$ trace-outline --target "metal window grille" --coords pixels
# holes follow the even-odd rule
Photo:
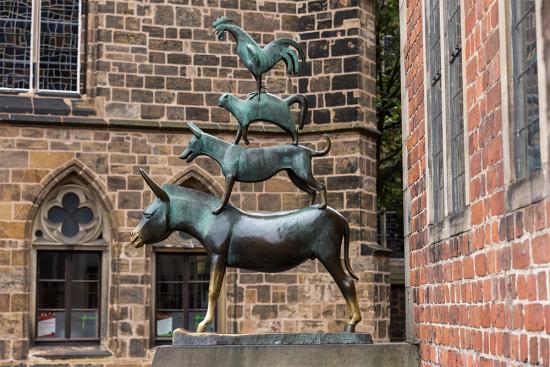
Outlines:
[[[404,239],[402,221],[400,213],[393,211],[382,210],[377,212],[377,238],[379,244],[393,251],[391,255],[392,258],[404,258]]]
[[[82,7],[81,0],[34,0],[5,0],[0,2],[0,89],[11,90],[28,90],[35,89],[41,92],[60,92],[79,93],[80,87],[80,54]],[[39,22],[39,26],[33,28],[33,21]]]
[[[448,0],[448,9],[447,34],[449,58],[448,75],[448,123],[450,134],[450,144],[451,152],[450,156],[452,195],[452,212],[457,213],[463,210],[465,205],[465,173],[464,150],[464,131],[463,108],[463,88],[462,65],[461,22],[461,9],[459,0]]]
[[[516,178],[523,178],[541,167],[540,152],[540,140],[539,117],[537,61],[536,28],[536,0],[512,0],[512,13],[511,30],[513,51],[512,56],[513,71],[514,117],[514,157]]]
[[[156,344],[163,344],[171,341],[172,331],[176,328],[184,328],[188,330],[195,330],[206,314],[208,303],[208,291],[210,276],[210,265],[209,258],[203,254],[189,253],[172,253],[158,252],[156,256],[156,302],[155,327],[154,325]],[[209,331],[215,331],[216,320],[209,327]]]
[[[427,21],[428,41],[427,57],[429,61],[429,68],[428,73],[430,80],[428,95],[430,136],[432,179],[433,207],[433,218],[434,222],[438,222],[443,218],[444,186],[443,163],[444,165],[443,148],[442,109],[441,64],[441,43],[440,20],[440,0],[431,0],[427,2],[427,11],[428,17]]]

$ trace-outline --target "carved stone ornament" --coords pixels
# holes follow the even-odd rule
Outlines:
[[[36,242],[53,242],[67,244],[80,244],[100,239],[103,231],[103,218],[101,210],[87,189],[81,186],[73,184],[67,184],[53,190],[48,196],[40,208],[39,215],[35,224],[33,232],[33,237]]]

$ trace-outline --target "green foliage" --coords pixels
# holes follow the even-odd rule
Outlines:
[[[378,209],[384,208],[402,213],[402,155],[401,122],[400,69],[399,14],[399,0],[376,0],[376,53],[377,61],[376,65],[377,89],[376,93],[377,127],[381,134],[377,147],[377,187]]]

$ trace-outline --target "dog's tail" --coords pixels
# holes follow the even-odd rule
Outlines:
[[[295,94],[286,98],[285,101],[287,104],[289,106],[295,103],[301,104],[300,105],[301,111],[300,115],[299,128],[300,130],[303,129],[305,121],[309,106],[309,102],[306,96],[301,94]]]
[[[349,225],[346,221],[345,223],[344,232],[344,262],[350,276],[357,280],[359,280],[359,278],[354,272],[351,267],[349,257],[349,250],[350,234],[350,230]]]
[[[320,151],[316,151],[312,150],[312,156],[315,157],[325,156],[330,151],[331,147],[331,141],[328,135],[327,134],[323,134],[323,137],[327,140],[327,144],[326,148]]]

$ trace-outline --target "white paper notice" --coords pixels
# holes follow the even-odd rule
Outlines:
[[[55,336],[55,316],[52,316],[49,318],[38,321],[38,329],[37,331],[38,337],[49,336]]]
[[[157,320],[157,335],[160,336],[171,336],[172,332],[172,317],[168,317],[168,318]]]

